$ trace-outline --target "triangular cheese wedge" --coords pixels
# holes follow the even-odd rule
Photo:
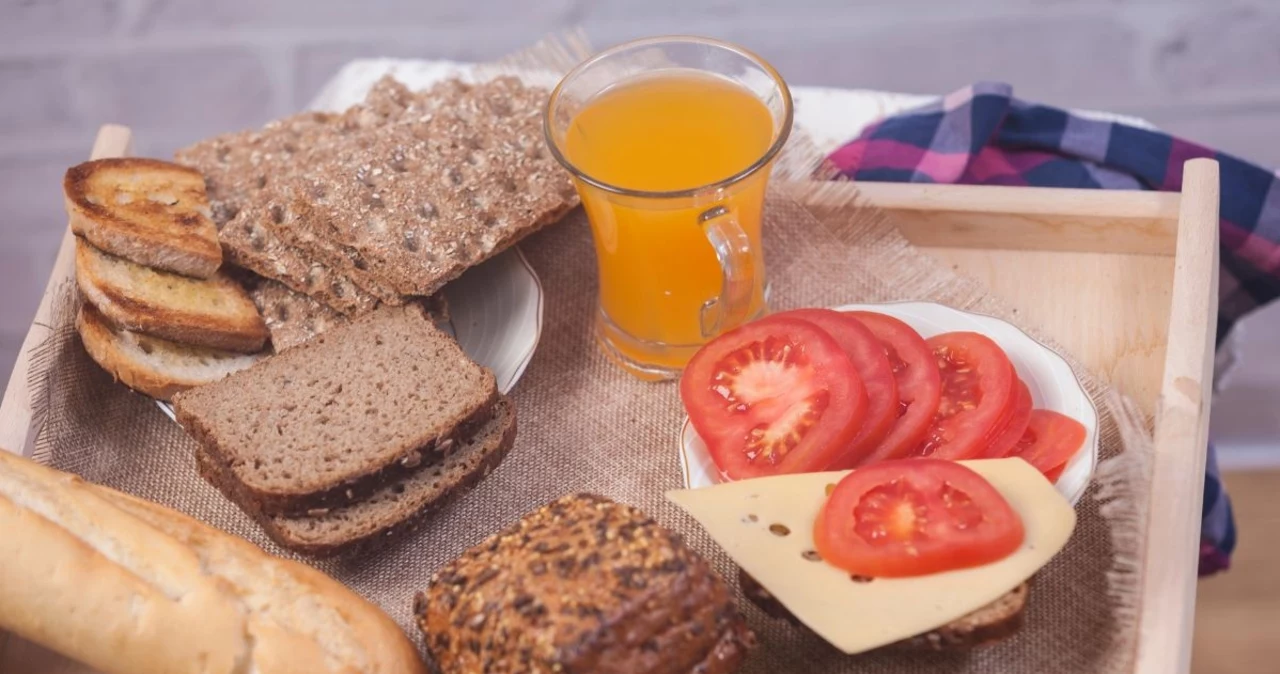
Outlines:
[[[1026,535],[1022,547],[1001,561],[980,567],[909,578],[878,578],[868,582],[855,582],[848,573],[814,558],[813,526],[825,502],[828,489],[850,471],[799,474],[752,479],[700,489],[668,491],[667,498],[693,516],[742,569],[752,576],[799,620],[842,652],[860,653],[933,630],[994,601],[1029,578],[1051,560],[1069,540],[1077,518],[1071,506],[1039,472],[1020,458],[961,462],[987,479],[1005,498],[1022,519]]]

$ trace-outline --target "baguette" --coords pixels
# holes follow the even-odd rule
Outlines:
[[[0,450],[0,555],[0,627],[109,674],[317,674],[322,673],[425,674],[413,644],[387,615],[337,582],[309,567],[267,555],[255,546],[164,507],[99,486]]]

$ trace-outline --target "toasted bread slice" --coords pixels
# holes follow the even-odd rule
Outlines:
[[[165,161],[139,158],[110,158],[85,162],[69,169],[64,176],[64,196],[72,230],[100,249],[138,264],[198,278],[211,278],[222,264],[222,255],[206,192],[204,176],[194,169]]]
[[[262,350],[268,334],[266,325],[246,292],[226,275],[220,273],[209,279],[197,279],[149,268],[102,252],[81,239],[76,240],[76,279],[82,293],[108,320],[119,327],[189,345],[249,353]]]
[[[261,356],[187,346],[121,329],[112,325],[89,303],[81,306],[77,319],[77,328],[86,350],[95,361],[115,378],[134,390],[157,399],[168,400],[178,392],[200,385],[211,383],[254,364]]]
[[[1022,627],[1029,593],[1029,581],[1023,583],[991,603],[936,629],[883,647],[889,649],[948,651],[961,651],[996,642],[1013,635]],[[806,630],[797,618],[756,580],[744,571],[739,570],[739,583],[744,595],[771,617],[784,619]]]

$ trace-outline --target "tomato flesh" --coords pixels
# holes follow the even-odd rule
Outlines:
[[[1031,412],[1028,425],[1023,435],[1007,455],[1021,457],[1047,476],[1051,476],[1055,470],[1064,466],[1083,445],[1087,435],[1085,427],[1074,419],[1053,411],[1037,409]],[[1050,480],[1055,481],[1060,472]]]
[[[895,379],[898,398],[895,421],[875,448],[855,465],[864,465],[879,461],[905,457],[923,440],[935,416],[940,402],[941,386],[939,371],[932,351],[924,339],[907,324],[893,317],[873,312],[855,311],[847,314],[859,321],[880,341]]]
[[[866,392],[868,401],[867,411],[857,432],[828,468],[833,469],[850,468],[872,451],[890,429],[897,416],[898,398],[897,385],[885,350],[880,341],[859,321],[842,313],[827,309],[801,309],[779,313],[765,320],[799,319],[812,323],[829,334],[841,347],[857,371]]]
[[[1015,392],[1014,397],[1009,407],[1003,423],[996,428],[1000,429],[993,435],[982,456],[989,458],[998,458],[1006,456],[1020,440],[1026,430],[1030,420],[1033,402],[1029,389],[1025,383],[1019,379],[1015,381]]]
[[[989,564],[1010,555],[1022,545],[1025,535],[1022,521],[1002,495],[978,473],[955,462],[932,459],[908,459],[881,462],[856,469],[836,484],[815,523],[815,547],[824,561],[852,574],[873,577],[901,577],[916,576]]]
[[[953,460],[975,458],[981,455],[996,426],[1004,417],[1013,395],[1014,371],[1008,357],[998,345],[981,334],[969,332],[952,332],[938,335],[927,340],[934,353],[942,384],[941,399],[933,422],[924,439],[914,450],[914,455]]]
[[[837,342],[824,331],[808,322],[789,318],[748,323],[713,339],[694,355],[681,376],[680,393],[691,421],[723,475],[732,480],[778,474],[824,470],[857,431],[867,409],[867,396],[855,369]]]

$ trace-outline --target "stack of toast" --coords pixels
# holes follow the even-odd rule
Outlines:
[[[262,354],[268,335],[267,327],[247,293],[221,270],[222,258],[202,175],[187,167],[152,159],[119,158],[86,162],[68,170],[64,179],[64,197],[75,239],[76,280],[84,301],[77,317],[77,328],[89,355],[116,378],[142,393],[164,400],[185,389],[208,383],[252,365]]]
[[[327,330],[310,341],[218,382],[179,394],[173,399],[177,419],[200,443],[197,461],[201,474],[254,519],[281,547],[320,557],[362,547],[410,527],[418,517],[468,489],[500,463],[515,439],[515,412],[511,402],[498,393],[493,373],[471,361],[448,335],[439,330],[418,303],[384,307]]]

